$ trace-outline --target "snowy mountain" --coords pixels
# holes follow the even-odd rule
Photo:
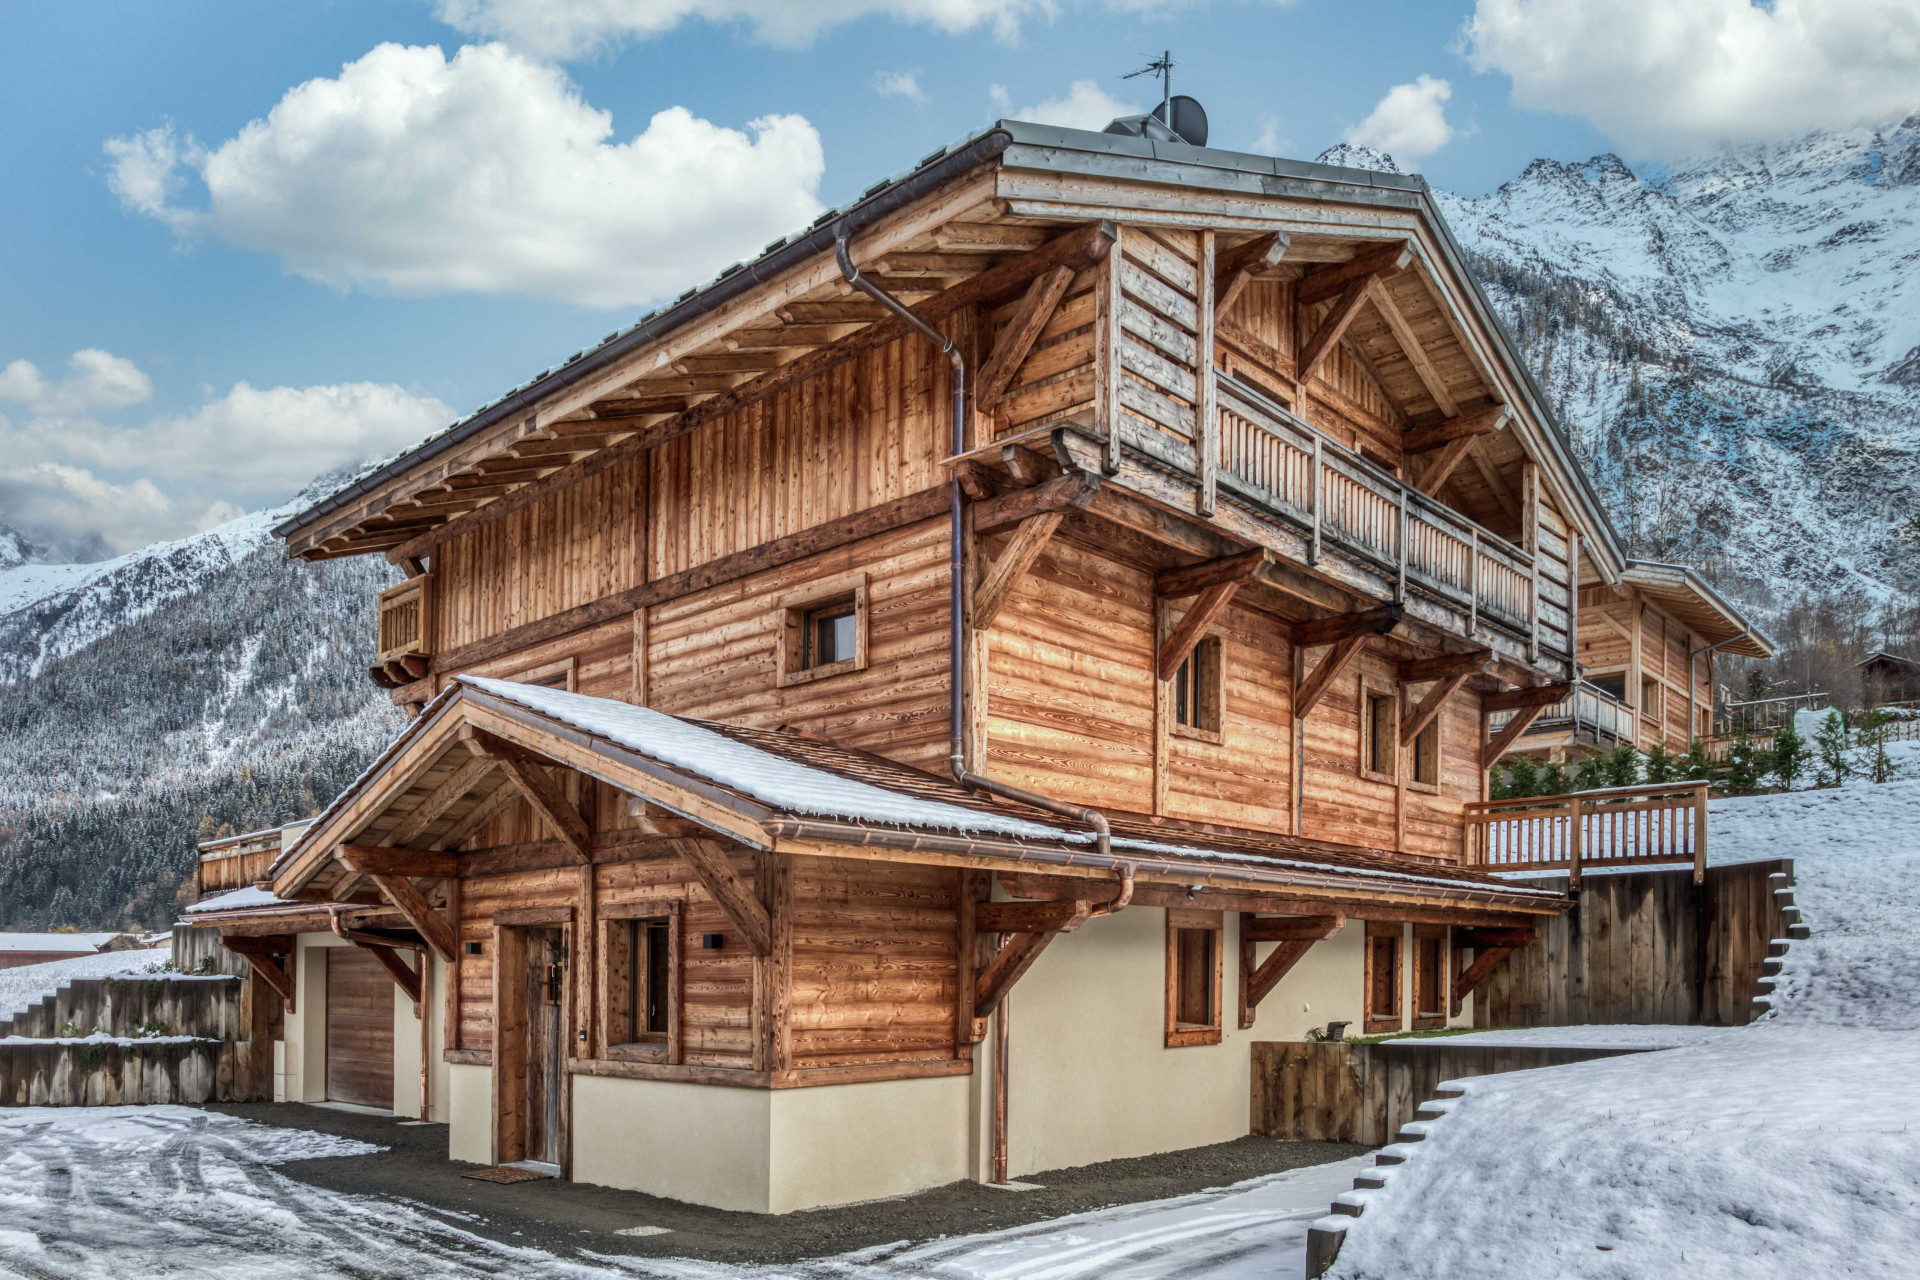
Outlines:
[[[1506,324],[1598,481],[1617,525],[1636,554],[1693,561],[1762,616],[1810,593],[1841,591],[1883,602],[1920,586],[1920,178],[1920,114],[1883,127],[1826,132],[1637,172],[1610,154],[1575,165],[1540,159],[1496,192],[1474,200],[1434,193]],[[1393,169],[1392,160],[1363,148],[1339,147],[1322,158],[1329,163]]]
[[[193,841],[220,829],[254,829],[310,814],[352,779],[405,721],[364,675],[372,648],[374,599],[393,573],[377,559],[313,565],[289,561],[269,530],[287,511],[344,480],[327,476],[286,508],[249,515],[219,528],[93,565],[17,563],[0,568],[0,926],[165,925],[177,908],[176,889],[193,865]]]

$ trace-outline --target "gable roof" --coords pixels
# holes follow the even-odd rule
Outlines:
[[[1629,559],[1620,579],[1662,607],[1697,634],[1718,646],[1718,652],[1761,659],[1771,658],[1776,645],[1692,569],[1686,566],[1646,560]]]
[[[1002,120],[954,145],[938,149],[905,174],[877,183],[848,205],[823,214],[806,229],[772,243],[751,262],[735,263],[707,284],[690,289],[629,327],[609,334],[598,346],[578,353],[275,527],[276,536],[292,540],[336,512],[574,387],[599,379],[655,342],[824,254],[830,256],[836,237],[855,235],[987,164],[1060,175],[1115,177],[1228,194],[1380,206],[1416,212],[1433,234],[1448,278],[1460,286],[1462,302],[1492,339],[1491,356],[1526,403],[1527,417],[1540,428],[1538,443],[1555,465],[1549,470],[1572,486],[1566,498],[1581,511],[1581,525],[1598,533],[1595,558],[1610,581],[1625,559],[1623,547],[1551,408],[1518,355],[1422,178],[1157,141],[1147,138]]]
[[[1092,833],[1034,810],[971,793],[950,780],[878,756],[788,733],[723,725],[560,690],[461,675],[275,864],[273,892],[282,899],[323,895],[352,881],[330,854],[341,843],[377,843],[467,759],[459,728],[470,723],[530,752],[583,772],[737,842],[772,851],[798,841],[811,853],[823,845],[962,856],[982,866],[1071,874],[1113,873],[1130,864],[1141,879],[1248,891],[1443,903],[1498,910],[1555,911],[1563,897],[1446,865],[1422,865],[1389,853],[1240,829],[1191,826],[1120,814],[1112,823],[1111,854],[1098,854]],[[474,777],[472,798],[448,805],[415,839],[429,848],[488,801]]]

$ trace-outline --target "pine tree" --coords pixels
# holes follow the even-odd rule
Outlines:
[[[1623,743],[1607,754],[1604,767],[1607,785],[1611,787],[1630,787],[1638,784],[1640,780],[1639,754],[1633,746]]]
[[[1549,796],[1566,794],[1569,790],[1569,780],[1564,766],[1558,762],[1550,762],[1542,773],[1540,779],[1540,794]]]
[[[1893,776],[1893,765],[1886,748],[1890,733],[1890,718],[1883,708],[1873,708],[1864,716],[1858,735],[1859,745],[1870,751],[1867,769],[1871,781],[1882,784]]]
[[[1645,755],[1645,781],[1650,784],[1662,784],[1674,781],[1682,771],[1683,763],[1672,755],[1663,742],[1656,742]]]
[[[1529,757],[1521,756],[1514,759],[1508,770],[1509,784],[1509,798],[1522,798],[1541,794],[1539,773],[1535,762]]]
[[[1696,738],[1690,742],[1688,751],[1681,761],[1683,776],[1690,781],[1714,781],[1717,773],[1716,767],[1704,743]]]
[[[1825,787],[1842,785],[1853,772],[1849,752],[1849,735],[1844,720],[1838,711],[1830,711],[1813,738],[1813,742],[1818,761],[1817,785]]]
[[[1575,791],[1589,791],[1599,789],[1606,785],[1603,757],[1591,756],[1582,760],[1577,767],[1572,784]]]
[[[1754,793],[1760,785],[1760,755],[1747,734],[1743,730],[1736,738],[1729,753],[1725,781],[1726,788],[1732,795],[1748,795]]]
[[[1805,772],[1811,753],[1805,738],[1798,733],[1790,717],[1776,730],[1769,769],[1783,790],[1792,791],[1799,777]]]

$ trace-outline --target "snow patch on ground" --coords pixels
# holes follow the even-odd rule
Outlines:
[[[149,948],[94,954],[75,958],[0,970],[0,1020],[8,1020],[77,979],[142,974],[165,976],[154,972],[171,958],[170,947]]]
[[[1368,1211],[1351,1226],[1333,1275],[1350,1278],[1689,1276],[1689,1280],[1802,1280],[1811,1276],[1912,1277],[1920,1250],[1920,1035],[1920,780],[1714,801],[1708,819],[1714,863],[1790,857],[1795,862],[1795,899],[1813,936],[1791,944],[1771,1016],[1751,1026],[1726,1030],[1623,1027],[1621,1035],[1687,1033],[1673,1050],[1461,1081],[1465,1094],[1382,1191],[1364,1194]]]
[[[1667,1049],[1689,1044],[1711,1042],[1741,1029],[1697,1026],[1656,1026],[1605,1024],[1494,1030],[1452,1036],[1410,1037],[1387,1041],[1396,1044],[1432,1044],[1446,1046]]]

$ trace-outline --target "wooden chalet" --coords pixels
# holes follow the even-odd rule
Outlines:
[[[1474,869],[1465,818],[1495,761],[1572,688],[1585,591],[1643,590],[1420,179],[1001,121],[530,382],[276,530],[306,560],[382,553],[408,576],[381,597],[376,679],[417,717],[400,739],[273,864],[271,898],[325,916],[326,929],[203,912],[316,1019],[330,975],[313,953],[368,949],[422,1010],[429,1115],[451,1123],[450,1154],[732,1208],[777,1212],[1225,1140],[1248,1132],[1250,1045],[1339,1021],[1372,1032],[1469,1020],[1473,987],[1566,898]],[[287,1096],[327,1096],[311,1030]]]
[[[1543,711],[1518,740],[1512,751],[1544,760],[1576,760],[1627,745],[1644,752],[1658,744],[1675,754],[1684,754],[1696,739],[1711,745],[1715,737],[1714,666],[1717,655],[1767,659],[1776,651],[1771,641],[1690,568],[1630,558],[1614,583],[1599,582],[1596,569],[1584,565],[1576,621],[1581,679],[1559,702]]]

